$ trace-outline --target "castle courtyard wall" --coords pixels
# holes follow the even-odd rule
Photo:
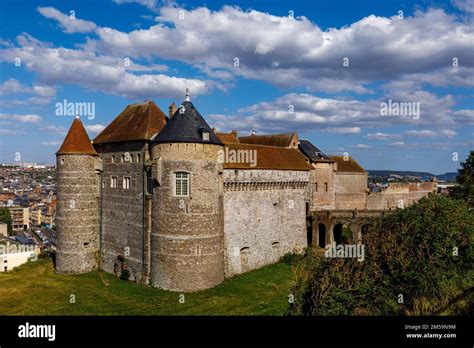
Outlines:
[[[361,210],[366,209],[367,203],[367,185],[368,175],[365,173],[337,172],[335,176],[335,191],[336,209],[340,210],[349,209],[357,209]]]
[[[300,252],[307,246],[306,225],[306,204],[308,200],[309,171],[259,170],[241,170],[225,169],[224,174],[224,237],[225,259],[225,276],[227,277],[252,270],[278,261],[280,257],[289,252]]]
[[[145,142],[129,142],[106,144],[102,144],[96,148],[102,158],[103,168],[101,188],[102,194],[102,259],[101,268],[110,273],[120,275],[122,266],[119,255],[124,256],[126,261],[126,266],[131,273],[131,279],[140,282],[142,277],[144,233],[144,208],[143,195],[144,179],[143,168],[145,156]],[[124,177],[130,177],[130,188],[123,188]],[[113,176],[117,177],[117,188],[111,187],[111,181]],[[116,161],[112,161],[113,155]],[[124,155],[124,162],[121,161]]]

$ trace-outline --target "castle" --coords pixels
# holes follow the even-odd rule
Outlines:
[[[237,132],[219,133],[209,126],[190,100],[188,93],[184,102],[178,107],[172,103],[167,117],[152,100],[129,105],[91,142],[80,119],[76,117],[62,145],[57,153],[57,189],[58,198],[56,218],[57,237],[56,272],[66,274],[85,273],[97,268],[119,276],[126,268],[132,281],[174,291],[195,291],[214,287],[230,276],[252,270],[274,262],[288,252],[301,252],[306,246],[324,247],[327,243],[341,242],[342,226],[352,230],[354,242],[361,242],[366,223],[381,211],[407,205],[434,190],[432,183],[396,186],[372,195],[367,188],[367,172],[350,156],[328,156],[307,140],[300,140],[297,133],[287,134],[237,136]]]

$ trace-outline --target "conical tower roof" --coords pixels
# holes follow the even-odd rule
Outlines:
[[[152,143],[174,143],[178,142],[193,143],[201,143],[223,145],[221,142],[201,115],[194,106],[187,95],[186,100],[180,105],[174,114],[166,125],[157,136],[153,139]],[[209,140],[205,140],[203,137],[203,132],[209,133]]]
[[[56,154],[57,155],[98,155],[93,147],[85,129],[79,117],[76,117],[73,122],[69,131],[62,145]]]

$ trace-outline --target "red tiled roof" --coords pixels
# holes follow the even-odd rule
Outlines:
[[[271,146],[284,147],[289,147],[291,143],[291,140],[295,133],[289,133],[287,134],[281,134],[259,135],[253,135],[241,137],[238,138],[240,143]]]
[[[80,155],[98,155],[94,149],[83,125],[80,118],[75,118],[67,135],[62,145],[56,154],[59,155],[67,155],[71,154]]]
[[[365,171],[353,158],[349,157],[345,159],[343,156],[331,156],[329,157],[337,162],[337,172],[349,172],[362,173],[366,173]]]
[[[240,143],[239,139],[232,133],[215,133],[219,140],[224,143]]]
[[[128,105],[93,141],[96,144],[118,142],[140,140],[150,140],[152,136],[161,131],[161,130],[166,124],[166,116],[153,101],[145,101],[147,102]]]
[[[287,170],[307,171],[314,168],[308,164],[306,158],[297,149],[258,145],[253,144],[231,143],[224,143],[225,146],[224,151],[229,154],[229,156],[225,156],[224,169],[264,169]],[[252,166],[248,161],[245,163],[231,163],[230,150],[254,150],[256,155],[256,165]]]

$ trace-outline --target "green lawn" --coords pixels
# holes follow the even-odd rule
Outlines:
[[[0,273],[0,315],[283,315],[288,305],[288,297],[292,285],[293,275],[290,266],[280,263],[228,279],[222,284],[212,289],[194,293],[184,294],[185,303],[180,303],[179,293],[161,290],[123,281],[105,272],[93,272],[81,275],[60,275],[55,273],[51,261],[42,258],[37,261],[28,263],[6,273]],[[71,294],[75,294],[75,303],[70,303]]]

